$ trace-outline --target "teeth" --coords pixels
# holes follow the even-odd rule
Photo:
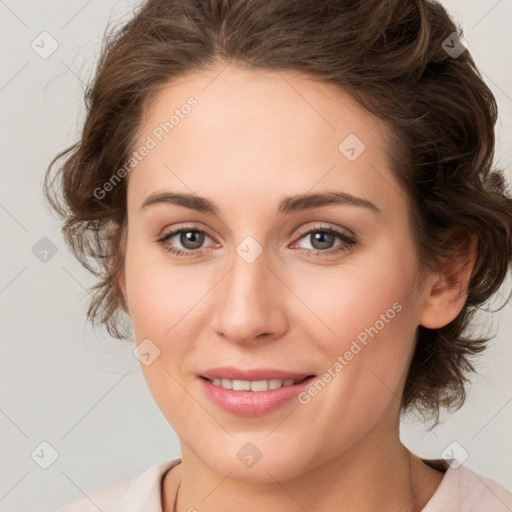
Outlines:
[[[251,383],[250,381],[240,380],[233,380],[232,383],[232,389],[236,391],[250,391],[250,387]]]
[[[251,381],[250,384],[250,390],[253,391],[267,391],[269,387],[268,381],[266,380],[261,380],[259,381]]]
[[[268,387],[270,390],[277,389],[281,387],[283,383],[283,381],[276,379],[270,379],[268,382]]]
[[[213,378],[214,379],[209,379],[212,384],[229,390],[242,391],[251,391],[255,392],[272,390],[294,385],[295,384],[303,381],[304,379],[297,380],[291,379],[282,380],[276,379],[254,381],[242,380],[231,380],[227,379]]]
[[[226,379],[222,379],[221,386],[227,389],[232,389],[233,387],[233,382],[230,380]]]

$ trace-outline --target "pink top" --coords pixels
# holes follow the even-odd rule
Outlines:
[[[180,458],[158,463],[150,467],[141,474],[95,491],[72,502],[59,509],[55,512],[116,512],[162,512],[161,497],[161,482],[165,473],[180,462]],[[480,475],[461,465],[455,468],[455,464],[447,469],[440,485],[422,512],[512,512],[512,494],[495,482]],[[432,465],[443,465],[445,461],[425,461]]]

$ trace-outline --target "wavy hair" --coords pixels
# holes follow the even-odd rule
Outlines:
[[[47,200],[63,221],[62,232],[75,257],[97,277],[87,315],[94,324],[104,324],[112,337],[128,339],[120,324],[126,307],[116,281],[124,265],[127,206],[125,179],[99,200],[94,193],[124,164],[131,153],[144,110],[160,88],[185,74],[222,62],[251,68],[298,71],[350,93],[361,105],[385,123],[394,141],[389,149],[392,168],[410,204],[412,232],[422,272],[443,268],[441,263],[454,257],[469,235],[476,236],[478,253],[465,304],[455,320],[438,330],[419,326],[417,343],[402,397],[402,413],[413,407],[438,421],[440,407],[457,408],[464,403],[469,372],[475,371],[470,359],[485,348],[488,339],[467,334],[473,314],[498,291],[510,268],[512,257],[512,199],[501,171],[493,167],[494,136],[497,108],[493,94],[484,82],[468,50],[456,55],[449,48],[461,49],[462,32],[438,2],[423,0],[150,0],[143,3],[125,24],[107,27],[96,71],[85,92],[86,117],[79,141],[55,156],[45,173],[44,190]]]

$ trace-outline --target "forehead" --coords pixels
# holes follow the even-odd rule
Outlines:
[[[233,194],[244,191],[248,199],[261,200],[262,184],[267,191],[305,192],[319,186],[339,189],[340,183],[347,193],[360,193],[363,187],[379,188],[388,195],[390,179],[386,151],[387,132],[384,125],[362,107],[347,93],[333,86],[291,71],[256,70],[230,66],[212,68],[184,75],[160,88],[153,96],[144,113],[134,149],[140,148],[151,139],[151,149],[130,174],[129,180],[137,184],[129,194],[141,197],[166,186],[208,195],[232,190]]]
[[[335,86],[292,70],[274,70],[216,65],[209,68],[188,73],[158,87],[147,104],[142,122],[146,131],[171,116],[175,109],[179,109],[192,97],[196,98],[199,108],[194,113],[200,112],[201,126],[214,137],[220,128],[244,125],[251,135],[255,129],[260,134],[276,132],[276,128],[287,126],[290,130],[290,137],[301,135],[321,136],[328,133],[341,135],[349,123],[354,132],[362,133],[373,130],[378,121],[373,115],[364,109],[345,91]],[[305,121],[301,126],[290,126],[290,121]],[[267,128],[262,133],[262,122]],[[212,127],[218,128],[211,132]]]

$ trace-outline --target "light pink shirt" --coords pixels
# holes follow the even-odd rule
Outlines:
[[[72,502],[59,509],[55,512],[116,512],[162,512],[161,499],[161,480],[166,472],[179,463],[182,459],[176,459],[158,463],[150,467],[141,474],[95,491]],[[454,466],[447,469],[440,485],[422,512],[512,512],[512,494],[495,482],[476,473],[461,464],[458,468]]]

